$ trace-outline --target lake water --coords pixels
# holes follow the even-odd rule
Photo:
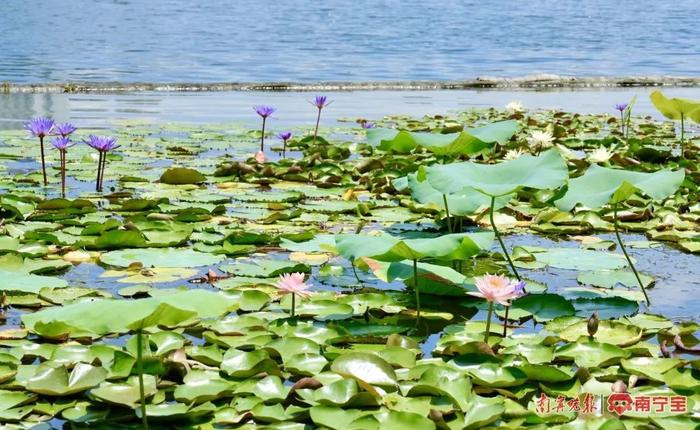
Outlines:
[[[36,116],[50,116],[59,121],[69,121],[81,128],[108,127],[122,120],[137,120],[149,123],[176,122],[201,123],[215,123],[234,122],[255,127],[259,125],[259,118],[252,109],[253,105],[268,104],[279,108],[270,121],[271,128],[312,126],[316,117],[316,109],[307,102],[315,95],[304,92],[234,92],[135,92],[104,94],[26,93],[0,94],[0,129],[19,129],[27,119]],[[528,109],[560,109],[585,113],[605,113],[617,115],[614,104],[628,101],[634,96],[638,97],[633,111],[635,115],[650,115],[659,120],[663,119],[650,102],[649,95],[655,88],[620,88],[600,90],[560,90],[538,91],[470,90],[418,91],[364,91],[324,92],[333,102],[324,111],[321,124],[334,125],[338,119],[362,117],[373,121],[388,115],[402,115],[421,116],[488,107],[503,108],[509,101],[518,100]],[[669,88],[663,90],[668,96],[700,99],[700,88]],[[690,133],[696,133],[696,124],[686,124]]]
[[[469,1],[367,0],[314,2],[305,0],[262,1],[254,0],[192,2],[183,0],[44,0],[38,3],[24,0],[3,0],[0,5],[0,82],[41,83],[71,80],[137,82],[232,82],[432,80],[468,79],[478,76],[521,76],[539,72],[583,76],[660,75],[695,75],[700,69],[700,52],[695,35],[700,14],[697,0],[656,1],[652,0],[610,0]]]

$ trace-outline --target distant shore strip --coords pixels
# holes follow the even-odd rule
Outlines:
[[[152,91],[165,92],[205,92],[228,91],[261,91],[284,92],[309,91],[365,91],[380,90],[403,91],[438,90],[498,89],[512,90],[581,89],[602,89],[636,87],[700,87],[700,76],[690,77],[666,76],[598,77],[575,77],[544,74],[514,78],[492,77],[479,77],[467,80],[435,81],[323,82],[310,83],[280,82],[258,83],[147,83],[89,82],[39,83],[35,84],[0,82],[0,93],[95,93]]]

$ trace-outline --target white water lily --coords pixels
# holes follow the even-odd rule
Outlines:
[[[548,131],[541,131],[533,131],[528,139],[528,143],[531,149],[540,150],[548,148],[553,146],[554,137],[552,133]]]
[[[525,152],[520,149],[513,149],[515,150],[510,150],[504,155],[504,159],[507,160],[514,160],[518,158],[524,154]]]
[[[589,154],[587,158],[589,162],[594,163],[603,163],[608,161],[614,154],[603,147],[601,147],[596,149]]]
[[[520,112],[524,110],[522,103],[520,101],[514,100],[516,101],[512,101],[505,105],[505,108],[507,111],[515,113],[516,112]]]

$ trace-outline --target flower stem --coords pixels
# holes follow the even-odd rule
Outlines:
[[[450,213],[446,194],[443,194],[443,199],[446,215],[446,220],[448,228],[449,234],[453,233],[453,231]]]
[[[96,191],[100,192],[101,188],[100,188],[102,169],[102,163],[103,155],[102,151],[99,152],[98,165],[97,171],[96,186]]]
[[[317,118],[316,122],[315,127],[313,138],[313,144],[316,144],[316,140],[317,138],[320,120],[321,112],[322,108],[319,107],[318,110]]]
[[[60,151],[59,154],[60,154],[61,174],[62,193],[62,197],[65,198],[66,192],[66,171],[65,173],[66,165],[66,152],[64,151]]]
[[[491,321],[493,310],[493,301],[489,301],[488,313],[487,318],[486,325],[486,329],[484,338],[484,342],[488,344],[488,340],[490,332]]]
[[[103,186],[106,167],[107,155],[107,151],[102,154],[100,169],[99,190],[99,191],[103,191]]]
[[[263,117],[263,120],[261,134],[261,142],[260,151],[264,151],[264,141],[265,131],[266,121],[266,117]]]
[[[415,258],[413,261],[413,269],[414,285],[414,289],[416,301],[417,313],[417,318],[416,325],[420,319],[420,313],[421,309],[420,302],[420,295],[418,287],[418,276],[417,261]]]
[[[503,240],[498,230],[494,219],[495,201],[495,196],[492,196],[491,199],[490,218],[490,222],[495,235],[508,262],[516,278],[521,282],[521,278],[510,257],[506,248]],[[503,326],[503,336],[505,337],[507,333],[507,329],[509,312],[509,306],[506,306],[505,311]]]
[[[622,251],[637,280],[640,287],[644,295],[647,305],[650,305],[650,300],[647,293],[643,283],[639,275],[637,270],[628,254],[620,236],[619,231],[619,222],[617,208],[617,203],[613,204],[614,222],[614,228],[616,237]]]
[[[296,296],[293,292],[292,294],[291,311],[291,317],[294,317],[295,315],[295,296]]]
[[[148,425],[146,412],[145,393],[143,377],[144,372],[143,367],[143,330],[139,329],[137,332],[137,366],[139,386],[140,403],[140,407],[142,418],[142,426],[144,430],[148,430]]]
[[[45,137],[41,136],[39,138],[40,142],[40,146],[41,160],[42,166],[43,180],[44,186],[48,186],[46,168],[45,164],[44,145],[44,138]]]
[[[283,158],[286,158],[286,154],[287,140],[285,140],[287,139],[283,140]]]

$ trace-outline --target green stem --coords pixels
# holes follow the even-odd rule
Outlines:
[[[503,240],[496,226],[494,218],[495,201],[495,197],[493,195],[491,198],[490,221],[493,230],[496,237],[507,260],[516,278],[517,278],[520,282],[521,278],[510,257],[508,253]]]
[[[44,138],[45,137],[41,136],[39,137],[40,143],[41,161],[42,165],[42,169],[44,186],[48,186],[47,177],[45,164],[44,145]]]
[[[60,151],[60,156],[61,174],[62,198],[65,198],[66,178],[66,152],[64,151]]]
[[[446,220],[448,228],[449,234],[453,233],[453,231],[449,209],[447,198],[446,194],[443,194],[443,199],[446,215]]]
[[[417,325],[420,318],[421,305],[420,307],[420,295],[418,287],[418,276],[417,261],[415,258],[413,261],[413,266],[414,288],[416,300],[417,314],[417,321],[416,323]]]
[[[139,387],[140,403],[140,407],[142,418],[142,426],[144,430],[148,430],[148,425],[146,411],[145,393],[144,386],[143,376],[144,372],[143,367],[143,330],[139,329],[137,332],[137,364]]]
[[[497,228],[494,218],[495,200],[495,196],[491,196],[491,201],[490,220],[494,233],[509,264],[513,273],[518,280],[521,281],[521,278],[510,257],[506,248],[503,240]],[[507,333],[507,329],[509,312],[509,307],[506,307],[504,319],[503,324],[503,336],[505,337]]]
[[[620,123],[621,125],[621,132],[624,138],[625,132],[625,126],[624,115],[624,111],[621,111],[620,115],[621,119]]]
[[[295,295],[296,294],[292,293],[291,314],[291,317],[294,317],[295,315]]]
[[[99,154],[97,171],[96,186],[96,191],[100,191],[100,184],[102,172],[102,160],[103,154],[100,150]]]
[[[265,133],[266,117],[263,117],[262,129],[261,136],[261,142],[260,151],[263,151],[264,153],[264,139]]]
[[[627,119],[625,125],[625,134],[624,136],[627,140],[629,137],[629,133],[631,121],[631,109],[627,114]]]
[[[359,277],[355,266],[354,262],[355,261],[351,262],[351,267],[355,277],[359,284],[362,285],[362,282]]]
[[[493,310],[493,302],[489,301],[488,313],[487,318],[486,325],[486,329],[484,338],[484,342],[488,344],[488,340],[490,332],[491,321]]]
[[[684,116],[682,112],[681,115],[681,140],[680,138],[681,144],[681,156],[683,159],[684,155]]]
[[[614,228],[616,237],[622,251],[637,280],[640,287],[644,295],[647,305],[650,305],[650,301],[643,283],[638,273],[638,272],[626,250],[619,233],[619,222],[617,208],[617,203],[613,205],[614,221]]]
[[[321,112],[321,110],[323,109],[319,108],[316,122],[315,127],[313,138],[313,144],[315,144],[317,138],[320,120]]]

